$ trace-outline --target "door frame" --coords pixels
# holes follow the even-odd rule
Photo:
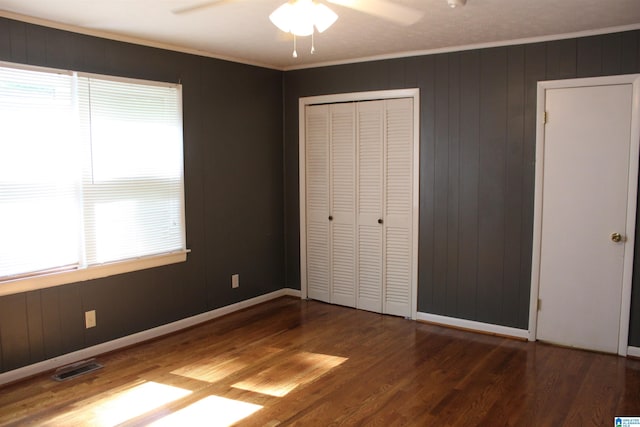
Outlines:
[[[537,337],[538,303],[539,291],[542,226],[542,204],[544,188],[543,176],[544,170],[545,118],[546,89],[571,88],[594,86],[604,86],[626,84],[632,84],[632,109],[629,158],[628,187],[625,233],[627,239],[623,263],[623,277],[618,344],[618,354],[625,357],[628,352],[628,341],[635,238],[636,208],[638,184],[638,170],[640,151],[640,74],[546,81],[537,82],[536,160],[535,169],[535,184],[531,284],[528,340],[535,341]]]
[[[299,176],[300,262],[301,296],[302,300],[308,298],[307,281],[306,220],[306,131],[305,127],[306,119],[305,113],[307,105],[366,101],[399,98],[413,98],[413,163],[412,226],[412,247],[410,299],[411,303],[411,319],[416,319],[417,313],[418,254],[419,198],[419,171],[420,109],[419,89],[415,88],[405,89],[346,93],[304,97],[299,98]]]

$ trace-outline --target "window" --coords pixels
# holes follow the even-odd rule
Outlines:
[[[180,261],[186,258],[185,241],[181,90],[179,85],[39,69],[9,67],[0,65],[0,294],[17,281],[29,289],[76,281]]]

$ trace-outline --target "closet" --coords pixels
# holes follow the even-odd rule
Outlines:
[[[304,191],[303,195],[304,205],[301,231],[305,245],[302,252],[308,298],[372,311],[408,317],[412,317],[415,303],[414,234],[414,198],[414,153],[415,149],[414,120],[414,97],[366,101],[304,105]]]

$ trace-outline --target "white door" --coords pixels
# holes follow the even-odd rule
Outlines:
[[[357,201],[358,246],[357,269],[358,274],[357,287],[357,308],[407,317],[412,316],[412,228],[413,162],[413,103],[411,98],[358,102],[358,124]]]
[[[407,317],[412,315],[411,303],[412,299],[411,273],[412,269],[412,236],[413,152],[413,103],[410,98],[385,100],[385,111],[384,198],[384,233],[383,238],[384,250],[383,313]]]
[[[358,197],[357,201],[358,219],[358,256],[357,261],[358,289],[357,308],[377,312],[382,312],[383,266],[383,223],[384,184],[383,180],[384,132],[384,100],[362,102],[358,104]]]
[[[355,176],[356,162],[356,126],[355,103],[330,104],[330,166],[329,170],[330,192],[331,267],[331,303],[355,307],[356,293],[356,274],[355,270],[356,254],[355,214],[356,208],[356,180]]]
[[[309,298],[354,307],[356,296],[356,279],[355,264],[356,260],[355,199],[356,184],[355,171],[355,121],[355,107],[353,103],[307,106],[305,112],[306,124],[306,164],[307,260],[307,281]]]
[[[329,137],[330,133],[329,124],[329,105],[324,105],[307,106],[305,111],[306,143],[306,190],[306,213],[307,289],[308,297],[319,301],[330,302],[330,273],[331,269],[329,221],[330,212],[329,195]]]
[[[537,339],[574,347],[614,353],[618,352],[627,220],[632,102],[632,84],[613,85],[555,88],[545,90],[545,107],[547,122],[544,128],[544,140],[539,285],[539,308],[537,322]]]

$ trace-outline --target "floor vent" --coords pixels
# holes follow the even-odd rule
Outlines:
[[[55,381],[63,381],[68,380],[93,371],[103,368],[103,366],[95,361],[95,359],[91,359],[83,361],[77,362],[57,369],[52,377]]]

